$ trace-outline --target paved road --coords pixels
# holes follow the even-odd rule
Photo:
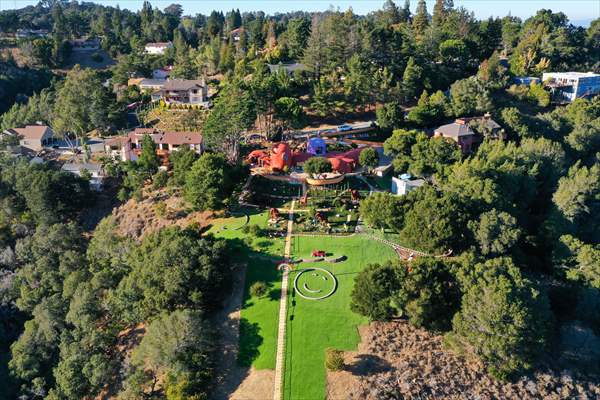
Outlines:
[[[310,130],[296,131],[288,134],[295,138],[310,136],[325,136],[346,135],[356,133],[365,132],[374,129],[372,125],[374,121],[368,121],[352,124],[344,124],[352,127],[351,130],[340,132],[335,128]]]
[[[361,133],[362,132],[367,132],[371,130],[375,129],[372,125],[374,121],[368,121],[352,124],[345,124],[353,127],[350,131],[338,132],[336,128],[320,129],[296,131],[292,132],[288,132],[285,136],[293,138],[302,138],[318,136],[338,136]],[[258,137],[256,138],[264,137],[264,133],[260,132],[247,132],[244,136],[248,138]]]

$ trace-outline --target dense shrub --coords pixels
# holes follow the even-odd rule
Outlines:
[[[268,287],[266,283],[262,281],[258,281],[253,283],[250,287],[250,294],[255,297],[261,297],[265,296],[268,290]]]
[[[326,351],[325,366],[327,370],[335,372],[340,371],[344,368],[344,364],[343,351],[332,348],[327,348]]]

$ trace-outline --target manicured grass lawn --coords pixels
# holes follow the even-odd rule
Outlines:
[[[246,217],[237,217],[214,220],[209,232],[216,236],[232,240],[240,240],[239,246],[240,250],[236,256],[239,262],[243,262],[247,264],[244,294],[240,324],[240,345],[238,362],[245,366],[253,366],[257,369],[275,369],[275,364],[279,300],[281,285],[281,273],[276,270],[274,262],[283,259],[284,246],[284,239],[253,238],[238,228],[245,224]],[[267,295],[261,298],[250,296],[249,287],[256,281],[265,281],[270,288]],[[268,213],[265,212],[251,215],[249,225],[257,224],[262,227],[267,227]]]
[[[347,260],[336,264],[323,263],[302,263],[298,268],[320,267],[328,270],[334,274],[338,281],[338,288],[332,296],[323,300],[307,300],[293,294],[293,281],[297,272],[290,273],[290,294],[288,298],[288,315],[286,339],[286,365],[284,377],[284,399],[289,400],[319,400],[325,398],[326,373],[324,365],[325,349],[329,347],[345,350],[355,350],[360,339],[358,333],[357,326],[368,322],[366,318],[361,317],[350,310],[350,296],[356,274],[370,263],[380,263],[396,256],[392,249],[378,242],[358,236],[344,238],[324,237],[295,237],[292,250],[294,258],[309,257],[313,249],[324,250],[336,256],[346,255]]]

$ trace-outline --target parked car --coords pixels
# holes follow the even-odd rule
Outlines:
[[[337,131],[339,132],[343,132],[350,131],[354,128],[353,127],[347,124],[345,124],[337,127]]]

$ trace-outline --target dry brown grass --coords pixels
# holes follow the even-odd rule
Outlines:
[[[186,209],[186,204],[182,197],[177,193],[171,194],[165,189],[157,191],[144,191],[144,195],[142,200],[138,201],[131,199],[119,207],[114,209],[112,213],[116,226],[116,233],[124,236],[128,236],[138,240],[142,238],[146,234],[155,232],[165,227],[176,225],[182,227],[186,227],[192,224],[198,224],[199,229],[205,227],[213,216],[213,212],[207,211],[196,211],[188,212]],[[165,212],[161,211],[157,204],[164,204]]]
[[[374,323],[361,329],[362,341],[357,352],[347,353],[346,358],[346,371],[328,374],[328,399],[351,399],[372,400],[401,399],[520,399],[600,399],[600,387],[596,382],[575,378],[568,373],[539,372],[530,377],[525,377],[516,382],[508,383],[498,381],[488,375],[481,364],[466,360],[442,348],[442,337],[433,335],[424,330],[415,328],[404,322],[391,322],[387,323]]]

